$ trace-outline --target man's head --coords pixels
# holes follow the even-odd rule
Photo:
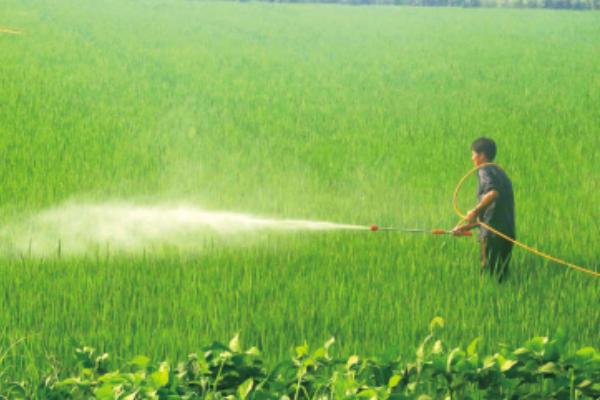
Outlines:
[[[484,137],[480,137],[471,144],[472,156],[471,158],[475,166],[478,166],[485,163],[494,161],[496,154],[496,146],[495,142],[491,139]]]

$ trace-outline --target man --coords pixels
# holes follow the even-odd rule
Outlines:
[[[482,137],[475,140],[471,146],[472,154],[471,158],[475,166],[481,166],[478,171],[479,181],[477,192],[478,205],[468,212],[464,221],[453,229],[453,234],[459,234],[479,226],[480,230],[481,256],[481,273],[487,271],[497,278],[499,282],[506,278],[512,250],[514,244],[479,225],[479,220],[511,238],[515,239],[515,226],[514,203],[512,184],[510,180],[502,169],[495,165],[483,165],[494,161],[496,154],[496,145],[494,141],[488,138]]]

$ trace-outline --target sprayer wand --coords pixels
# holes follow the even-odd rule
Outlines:
[[[447,234],[451,234],[457,236],[470,236],[473,234],[469,231],[461,232],[457,234],[453,234],[451,230],[437,229],[417,229],[394,227],[380,227],[376,225],[371,225],[370,228],[371,231],[394,231],[412,233],[426,233],[438,235]]]

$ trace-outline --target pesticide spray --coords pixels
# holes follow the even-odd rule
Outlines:
[[[260,233],[306,231],[361,230],[368,231],[369,228],[365,226],[296,219],[274,219],[239,213],[207,210],[195,205],[183,204],[142,205],[121,202],[117,203],[95,203],[91,204],[69,203],[42,211],[38,213],[8,224],[0,229],[0,244],[4,247],[3,252],[17,255],[50,256],[60,253],[64,255],[80,255],[107,250],[119,253],[138,253],[163,246],[172,246],[181,249],[199,249],[205,241],[224,243],[236,243],[247,242]]]
[[[69,203],[48,209],[0,228],[0,240],[6,253],[44,257],[55,255],[80,255],[108,250],[118,253],[138,253],[163,246],[171,246],[181,249],[199,250],[205,240],[233,243],[245,242],[267,232],[329,231],[400,232],[446,234],[451,232],[438,229],[434,230],[358,225],[297,219],[275,219],[240,213],[207,210],[195,205],[186,204],[140,205],[121,202],[117,203]]]

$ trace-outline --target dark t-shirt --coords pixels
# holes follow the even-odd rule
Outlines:
[[[512,238],[515,238],[515,224],[514,199],[512,185],[510,180],[502,169],[494,165],[489,165],[480,168],[478,171],[479,179],[477,194],[478,202],[488,192],[495,189],[499,195],[486,209],[483,213],[479,215],[480,220],[502,233]],[[480,226],[480,238],[491,237],[497,236],[495,234]]]

